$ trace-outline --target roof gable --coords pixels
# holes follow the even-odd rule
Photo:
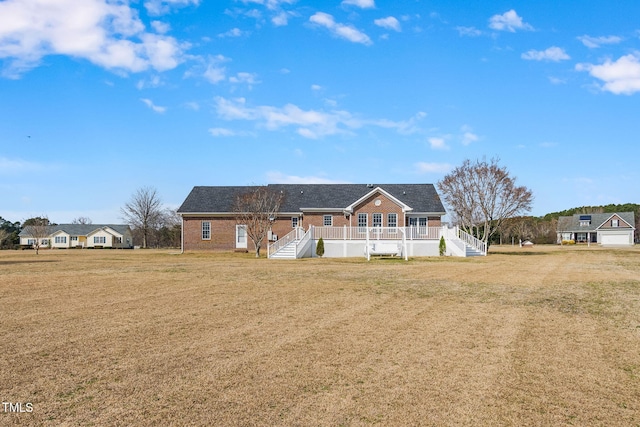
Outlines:
[[[376,194],[383,194],[393,202],[402,208],[403,212],[411,211],[412,208],[396,198],[390,194],[380,187],[377,187],[371,191],[360,198],[350,205],[345,208],[345,211],[351,213],[354,211],[355,207],[359,205]]]
[[[597,228],[598,229],[599,229],[603,228],[605,224],[606,224],[615,217],[616,218],[622,221],[626,224],[627,224],[627,227],[620,227],[623,228],[630,228],[635,229],[634,225],[630,223],[626,220],[619,214],[617,213],[613,213],[602,222]],[[633,216],[633,212],[629,212],[632,214]]]

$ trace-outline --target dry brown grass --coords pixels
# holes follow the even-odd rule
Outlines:
[[[573,247],[538,247],[531,249],[504,247],[483,258],[430,258],[409,260],[319,259],[291,261],[254,260],[251,254],[171,254],[166,251],[85,251],[0,252],[0,400],[33,403],[33,413],[11,414],[0,412],[0,425],[294,425],[615,425],[640,426],[640,249],[612,249]]]

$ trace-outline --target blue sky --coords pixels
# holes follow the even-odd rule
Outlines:
[[[435,183],[465,159],[496,158],[536,195],[532,214],[537,215],[583,205],[640,202],[639,144],[640,126],[640,1],[602,2],[513,1],[251,0],[82,0],[1,0],[0,13],[0,216],[16,222],[41,214],[60,224],[84,215],[96,223],[122,222],[120,209],[138,187],[155,186],[166,206],[178,207],[194,185],[242,185],[276,183]]]

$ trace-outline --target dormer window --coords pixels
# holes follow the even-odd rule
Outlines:
[[[579,224],[581,227],[588,226],[591,224],[591,215],[581,215],[579,219]]]
[[[611,226],[614,227],[619,227],[619,220],[617,219],[612,219],[612,221]]]

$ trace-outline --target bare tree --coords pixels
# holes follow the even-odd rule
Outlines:
[[[90,218],[81,216],[72,220],[71,224],[81,224],[85,225],[88,224],[92,224],[92,220]]]
[[[235,213],[236,220],[236,224],[245,226],[247,234],[254,244],[255,248],[255,256],[259,257],[262,242],[267,235],[273,222],[276,218],[284,199],[284,194],[281,192],[274,191],[265,186],[252,187],[254,188],[236,197],[233,209]]]
[[[143,243],[142,247],[146,249],[150,232],[155,229],[161,219],[163,211],[160,199],[155,188],[149,187],[142,187],[137,190],[121,210],[125,220],[131,225],[141,231]]]
[[[24,231],[27,237],[33,240],[33,246],[37,255],[44,241],[48,238],[51,233],[51,226],[49,220],[46,216],[41,217],[31,218],[24,222]]]
[[[459,222],[463,229],[483,241],[489,246],[491,238],[500,228],[504,220],[530,211],[533,198],[531,190],[523,186],[516,186],[514,177],[511,177],[505,166],[501,167],[498,163],[498,159],[491,159],[490,163],[485,160],[472,162],[467,159],[462,164],[447,175],[437,184],[446,204],[450,207],[454,216]]]
[[[560,216],[557,220],[557,227],[558,239],[557,243],[564,244],[564,236],[569,229],[572,223],[572,216]]]

